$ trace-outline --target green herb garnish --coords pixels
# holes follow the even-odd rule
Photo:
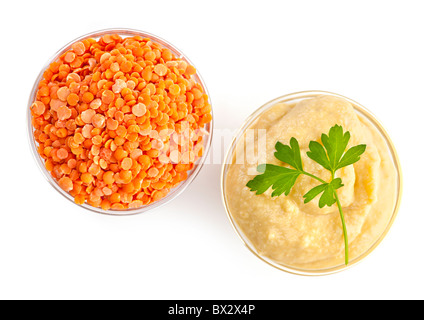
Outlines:
[[[344,134],[342,126],[334,125],[330,130],[328,135],[322,134],[321,138],[322,144],[312,140],[309,145],[308,157],[319,164],[326,169],[331,172],[331,181],[327,182],[320,178],[304,170],[301,158],[299,144],[296,138],[291,138],[290,145],[285,145],[280,142],[276,142],[274,156],[279,160],[291,166],[293,169],[281,166],[269,164],[262,164],[258,166],[257,171],[263,174],[258,175],[247,183],[247,187],[252,191],[256,191],[257,195],[262,194],[271,187],[273,189],[272,196],[288,195],[295,184],[298,177],[303,174],[312,178],[320,182],[320,184],[308,191],[303,197],[304,203],[308,203],[316,197],[321,194],[319,201],[319,208],[326,206],[330,207],[336,203],[340,214],[343,230],[345,250],[345,264],[347,265],[349,260],[348,255],[348,240],[346,226],[341,204],[336,190],[343,187],[341,178],[335,178],[336,171],[342,168],[355,163],[360,160],[360,156],[365,152],[366,148],[365,144],[358,145],[346,150],[350,138],[350,134],[347,130]]]

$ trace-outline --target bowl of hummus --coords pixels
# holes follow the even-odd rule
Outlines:
[[[338,94],[321,91],[306,91],[286,95],[270,101],[258,109],[246,120],[233,139],[224,161],[221,176],[222,199],[229,219],[238,236],[251,252],[266,263],[281,270],[302,275],[325,275],[344,270],[363,260],[383,239],[393,223],[399,209],[402,189],[402,175],[398,156],[389,135],[373,114],[357,102]],[[344,183],[337,191],[341,208],[336,205],[322,207],[318,205],[318,199],[305,203],[303,194],[316,186],[316,181],[305,175],[300,176],[288,195],[275,196],[270,189],[258,195],[245,185],[259,174],[258,167],[263,164],[285,165],[274,156],[276,143],[289,144],[292,138],[297,138],[304,170],[322,177],[324,169],[307,157],[309,142],[314,141],[321,143],[322,134],[328,133],[335,124],[350,132],[349,145],[366,144],[366,149],[358,161],[339,170],[337,175]],[[345,229],[343,230],[339,209],[343,210]],[[349,251],[349,261],[347,264],[345,253],[346,243]]]

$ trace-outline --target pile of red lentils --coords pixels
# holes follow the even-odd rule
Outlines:
[[[44,71],[43,79],[39,83],[35,101],[31,107],[33,133],[38,146],[38,152],[43,159],[46,167],[61,188],[72,196],[77,204],[87,204],[107,210],[124,210],[145,206],[162,198],[184,180],[198,158],[203,155],[206,124],[212,120],[211,106],[202,86],[195,79],[196,69],[173,54],[170,50],[147,38],[136,36],[124,37],[110,33],[97,40],[91,38],[76,42]]]

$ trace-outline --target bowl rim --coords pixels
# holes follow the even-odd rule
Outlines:
[[[363,260],[377,247],[386,236],[392,225],[398,213],[400,206],[403,190],[403,176],[399,157],[394,145],[388,133],[376,116],[358,102],[339,94],[327,91],[317,90],[307,90],[286,94],[278,97],[267,102],[250,114],[235,133],[224,157],[224,162],[221,168],[221,197],[227,216],[233,229],[244,245],[251,253],[264,262],[273,267],[291,274],[306,276],[320,276],[332,274],[349,269]],[[281,264],[276,262],[271,259],[259,254],[249,240],[243,233],[232,216],[227,202],[225,181],[228,168],[231,163],[230,158],[234,155],[234,150],[240,138],[248,127],[252,125],[264,111],[268,109],[277,103],[288,103],[297,100],[315,97],[320,95],[329,95],[346,100],[352,104],[356,112],[359,113],[375,126],[386,142],[390,154],[391,154],[394,166],[397,173],[397,188],[396,192],[397,196],[392,215],[384,230],[371,246],[364,252],[349,262],[347,266],[343,264],[332,267],[320,269],[303,269]]]
[[[205,129],[208,133],[207,138],[204,142],[204,151],[202,156],[198,158],[194,164],[194,168],[188,172],[188,178],[181,182],[175,187],[163,198],[147,205],[132,209],[120,210],[105,210],[94,207],[86,203],[80,205],[75,203],[72,196],[59,187],[58,183],[53,179],[50,173],[46,169],[42,159],[37,152],[36,143],[33,134],[32,117],[30,108],[35,99],[39,83],[43,78],[44,72],[51,62],[55,61],[63,52],[70,49],[73,43],[89,38],[98,38],[107,34],[117,34],[124,37],[131,36],[140,36],[150,39],[168,49],[180,59],[185,61],[196,68],[195,80],[200,84],[209,98],[209,102],[212,107],[212,100],[208,89],[203,79],[195,65],[191,61],[183,52],[174,45],[162,38],[151,33],[140,30],[129,28],[108,28],[90,32],[76,38],[66,44],[47,60],[35,80],[28,99],[26,115],[26,127],[28,140],[33,157],[36,162],[39,169],[44,177],[55,190],[64,197],[75,205],[89,211],[104,215],[117,216],[127,216],[139,214],[156,209],[168,203],[176,198],[183,193],[199,174],[208,156],[211,147],[213,135],[214,121],[213,108],[211,108],[212,121],[205,125]]]

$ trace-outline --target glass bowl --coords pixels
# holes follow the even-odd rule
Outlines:
[[[332,274],[351,267],[361,261],[370,253],[374,250],[386,235],[396,217],[400,204],[403,185],[401,169],[398,156],[391,140],[384,128],[371,112],[357,102],[338,94],[322,91],[303,91],[282,96],[266,103],[249,116],[235,135],[232,141],[225,157],[221,172],[221,190],[222,200],[229,220],[236,233],[247,248],[258,258],[270,265],[280,270],[290,273],[307,276]],[[379,236],[375,242],[364,252],[355,258],[350,260],[348,265],[342,264],[323,269],[304,269],[282,264],[275,261],[259,253],[238,225],[229,208],[228,201],[226,194],[226,178],[229,167],[233,162],[233,157],[238,143],[244,132],[254,124],[262,114],[278,103],[287,103],[289,104],[296,103],[304,99],[312,98],[324,94],[344,99],[352,104],[357,114],[363,119],[367,120],[382,136],[386,145],[394,165],[396,172],[396,198],[393,211],[385,229]]]
[[[42,173],[51,186],[63,196],[70,201],[75,204],[74,199],[68,192],[64,191],[52,177],[49,171],[45,168],[44,161],[39,155],[37,151],[37,143],[34,138],[33,132],[32,119],[30,108],[36,97],[39,82],[43,79],[43,74],[52,62],[56,60],[66,51],[70,49],[73,43],[89,38],[98,39],[107,34],[117,34],[124,38],[131,36],[140,36],[144,38],[148,38],[168,49],[178,58],[195,67],[195,66],[187,57],[183,52],[167,41],[155,35],[142,31],[131,29],[117,28],[115,29],[106,29],[93,32],[84,35],[73,40],[60,49],[59,51],[50,58],[41,70],[35,81],[34,85],[30,94],[27,109],[27,129],[31,150],[35,160]],[[122,210],[104,210],[85,203],[79,206],[91,211],[103,214],[112,215],[130,215],[137,214],[160,207],[174,199],[184,191],[191,183],[199,173],[207,157],[211,144],[213,132],[213,121],[214,123],[213,111],[211,111],[212,121],[206,124],[204,128],[208,133],[205,137],[203,142],[204,150],[203,154],[194,164],[193,169],[187,172],[187,179],[181,182],[175,187],[163,198],[147,205],[137,208]],[[205,84],[196,67],[196,74],[193,76],[196,82],[200,84],[209,98],[209,102],[211,105],[211,99]]]

